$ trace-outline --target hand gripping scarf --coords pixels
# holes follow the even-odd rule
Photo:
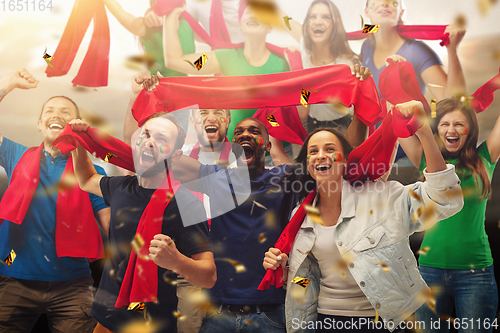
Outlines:
[[[180,185],[180,182],[176,181],[170,171],[161,187],[154,192],[149,202],[142,215],[137,228],[136,239],[139,235],[144,242],[139,251],[132,249],[130,257],[125,274],[115,306],[118,308],[128,307],[131,303],[140,302],[156,302],[158,290],[158,267],[153,261],[149,259],[149,245],[154,236],[161,233],[162,229],[163,219],[164,212],[174,196]]]
[[[101,235],[93,214],[92,206],[87,192],[82,191],[79,187],[74,174],[72,158],[70,155],[59,184],[56,205],[56,221],[55,240],[57,257],[78,257],[87,258],[92,261],[102,258],[104,254]],[[0,203],[0,225],[5,219],[19,225],[23,222],[39,182],[40,172],[40,158],[43,151],[43,143],[38,147],[29,148],[22,156],[13,171],[10,183]]]

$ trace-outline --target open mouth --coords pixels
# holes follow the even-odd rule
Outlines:
[[[254,20],[251,20],[247,22],[247,26],[259,26],[259,23],[258,22]]]
[[[148,151],[144,151],[141,156],[141,161],[145,164],[149,164],[154,163],[155,159],[155,158],[152,154],[152,153]]]
[[[320,172],[327,172],[330,168],[331,170],[331,165],[322,164],[320,165],[315,166],[315,169]]]
[[[314,34],[322,34],[326,31],[320,28],[315,28],[312,30]]]
[[[208,138],[213,138],[215,137],[218,130],[218,127],[213,125],[209,125],[205,127],[205,130],[207,134]]]
[[[49,124],[48,128],[52,130],[61,130],[65,127],[64,126],[58,123],[51,123],[53,124]]]
[[[450,136],[446,137],[446,141],[450,144],[452,144],[452,145],[457,143],[459,141],[459,137],[455,137]]]
[[[379,11],[379,14],[386,15],[390,15],[391,13],[392,12],[385,10],[381,10],[383,11]]]
[[[254,161],[255,157],[255,150],[253,144],[247,141],[243,141],[238,143],[243,151],[240,156],[240,160],[245,163],[249,164]]]

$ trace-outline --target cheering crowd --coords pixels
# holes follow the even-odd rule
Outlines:
[[[331,0],[312,0],[303,23],[291,19],[280,8],[264,5],[274,2],[243,0],[153,0],[143,18],[127,13],[116,0],[92,0],[96,13],[108,10],[126,29],[141,39],[150,69],[133,76],[129,107],[124,112],[124,141],[91,127],[70,97],[54,95],[42,107],[37,126],[44,139],[38,147],[27,148],[0,135],[0,161],[10,181],[0,205],[0,267],[0,332],[30,332],[41,314],[46,314],[51,332],[331,332],[401,332],[417,321],[422,332],[446,332],[452,319],[472,320],[477,326],[460,327],[459,332],[492,332],[496,324],[498,297],[491,252],[484,226],[487,201],[492,192],[491,179],[500,154],[500,123],[498,119],[485,142],[478,142],[479,128],[476,113],[487,110],[500,83],[498,75],[469,97],[457,50],[466,31],[458,22],[447,26],[410,26],[403,23],[403,0],[367,0],[362,14],[371,20],[366,32],[346,33],[339,10]],[[39,81],[25,68],[0,76],[0,103],[14,89],[35,90]],[[408,185],[388,180],[394,164],[417,167],[423,179]],[[265,41],[272,28],[284,29],[300,44],[302,49],[282,48]],[[440,39],[448,52],[448,73],[435,52],[420,39]],[[106,258],[97,292],[93,291],[89,262]],[[94,165],[88,153],[117,166],[124,176],[107,176],[101,167]],[[426,229],[417,260],[410,248],[409,235]],[[348,40],[366,38],[359,55],[351,50]],[[195,40],[207,44],[212,51],[196,52]],[[76,0],[73,15],[86,8],[82,1]],[[103,79],[83,70],[87,82]],[[427,86],[433,98],[430,104],[424,97]],[[189,133],[194,133],[197,142],[189,142]]]

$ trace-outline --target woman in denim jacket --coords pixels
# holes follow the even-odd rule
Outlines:
[[[463,200],[458,178],[452,165],[446,165],[433,138],[432,132],[428,124],[424,123],[417,133],[421,140],[424,153],[428,162],[425,174],[427,181],[404,186],[397,182],[371,182],[355,188],[342,178],[347,158],[351,148],[346,140],[333,129],[319,129],[312,132],[306,140],[297,159],[297,165],[308,173],[298,178],[303,190],[299,194],[299,200],[307,196],[308,183],[315,182],[318,193],[312,204],[318,211],[306,216],[296,236],[290,253],[287,289],[286,302],[286,319],[288,332],[344,330],[362,332],[393,330],[427,300],[430,291],[418,272],[416,261],[410,249],[408,238],[413,232],[428,228],[438,221],[453,215],[462,208]],[[277,249],[271,247],[264,260],[264,269],[275,269],[286,264],[288,257]],[[423,112],[423,105],[415,100],[395,106],[406,117],[414,112]]]

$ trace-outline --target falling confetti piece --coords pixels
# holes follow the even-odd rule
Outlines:
[[[329,99],[328,102],[335,110],[340,112],[345,115],[349,114],[350,113],[350,109],[345,106],[337,100],[333,99]]]
[[[375,33],[379,30],[380,26],[381,25],[371,25],[365,24],[363,29],[363,33],[367,34],[371,33]]]
[[[175,311],[173,311],[174,316],[175,316],[178,320],[183,321],[186,319],[186,316],[181,315],[179,312]]]
[[[251,215],[253,214],[254,206],[256,206],[263,209],[267,210],[267,208],[263,205],[255,201],[253,201],[253,203],[250,214]]]
[[[109,163],[112,157],[116,157],[116,155],[110,152],[108,152],[105,157],[104,161],[107,163]]]
[[[294,283],[303,287],[306,288],[310,281],[310,280],[305,278],[296,276],[292,279],[292,283]]]
[[[168,276],[171,275],[175,275],[176,277],[176,274],[175,272],[171,270],[167,270],[163,275],[163,280],[167,283],[171,285],[175,286],[180,282],[175,278],[173,279]]]
[[[364,19],[362,15],[360,15],[361,19],[361,29],[364,29],[364,25],[365,27],[364,23]]]
[[[424,211],[424,207],[422,206],[420,206],[412,215],[412,216],[414,223],[417,222],[417,221],[422,215]]]
[[[279,125],[274,116],[274,114],[273,116],[272,114],[267,117],[266,116],[267,121],[271,124],[272,127],[278,127]]]
[[[456,24],[461,27],[466,27],[467,23],[467,19],[466,18],[463,14],[459,14],[455,19],[455,24]]]
[[[214,260],[224,261],[229,262],[235,269],[237,274],[246,272],[246,270],[245,266],[241,263],[235,260],[227,258],[217,258]]]
[[[475,98],[472,96],[461,96],[460,99],[461,102],[465,104],[467,108],[470,108],[470,104],[469,101]]]
[[[321,217],[319,209],[315,207],[308,205],[306,205],[304,206],[308,216],[313,223],[318,223],[316,224],[324,225],[324,224]]]
[[[417,254],[422,255],[426,255],[427,253],[430,248],[431,247],[423,247],[425,248],[421,248],[417,253]]]
[[[431,288],[427,288],[422,291],[415,296],[416,301],[422,302],[426,302],[430,309],[435,313],[436,297],[441,293],[442,289],[442,288],[438,286],[432,286]]]
[[[145,309],[145,303],[143,302],[133,302],[128,306],[128,310],[135,311],[144,311]]]
[[[11,266],[15,259],[17,255],[16,254],[14,250],[12,249],[8,256],[1,262],[8,266]]]
[[[289,22],[292,18],[287,16],[283,17],[284,20],[286,25],[289,30],[292,30]]]
[[[49,55],[46,51],[47,51],[47,47],[44,52],[43,57],[47,64],[49,66],[53,69],[55,69],[51,62],[52,61],[54,57]]]
[[[274,26],[280,28],[282,27],[282,18],[280,17],[278,7],[275,0],[247,0],[248,5],[251,9],[256,18],[262,23],[268,25]],[[286,24],[286,18],[285,21]]]
[[[379,319],[379,314],[377,309],[375,307],[375,317],[373,321],[375,322],[373,323],[377,323]]]
[[[143,320],[136,320],[131,322],[131,323],[126,325],[117,332],[120,333],[153,333],[157,332],[160,328],[160,325],[154,323],[150,320],[145,321]]]
[[[184,61],[188,62],[191,66],[199,71],[200,70],[201,70],[206,63],[208,59],[206,53],[204,53],[193,63],[189,62],[191,61],[185,60]]]
[[[436,99],[432,99],[431,102],[431,118],[436,118],[437,112],[436,108],[436,104],[437,100]]]
[[[308,105],[309,98],[310,96],[310,92],[304,89],[303,88],[301,92],[301,96],[300,100],[301,104],[305,107]]]
[[[431,83],[426,84],[430,87],[443,88],[443,89],[446,88],[444,85],[442,85]]]
[[[153,56],[150,55],[145,53],[145,54],[136,55],[130,56],[126,59],[125,64],[125,66],[131,69],[139,70],[143,70],[145,66],[146,67],[149,68],[153,66],[156,62]]]
[[[132,246],[136,253],[139,253],[141,249],[144,244],[144,241],[141,235],[140,234],[136,234],[133,241],[132,242]]]
[[[480,12],[483,16],[487,16],[489,13],[493,4],[494,4],[498,1],[496,0],[478,0],[477,4]]]
[[[385,263],[381,261],[378,261],[378,264],[382,267],[383,271],[383,273],[387,273],[390,272],[390,267]]]
[[[259,241],[260,243],[264,243],[267,239],[264,235],[264,233],[261,233],[259,236]]]
[[[417,201],[422,202],[422,200],[420,196],[411,189],[409,189],[409,192],[410,196],[417,200]]]

